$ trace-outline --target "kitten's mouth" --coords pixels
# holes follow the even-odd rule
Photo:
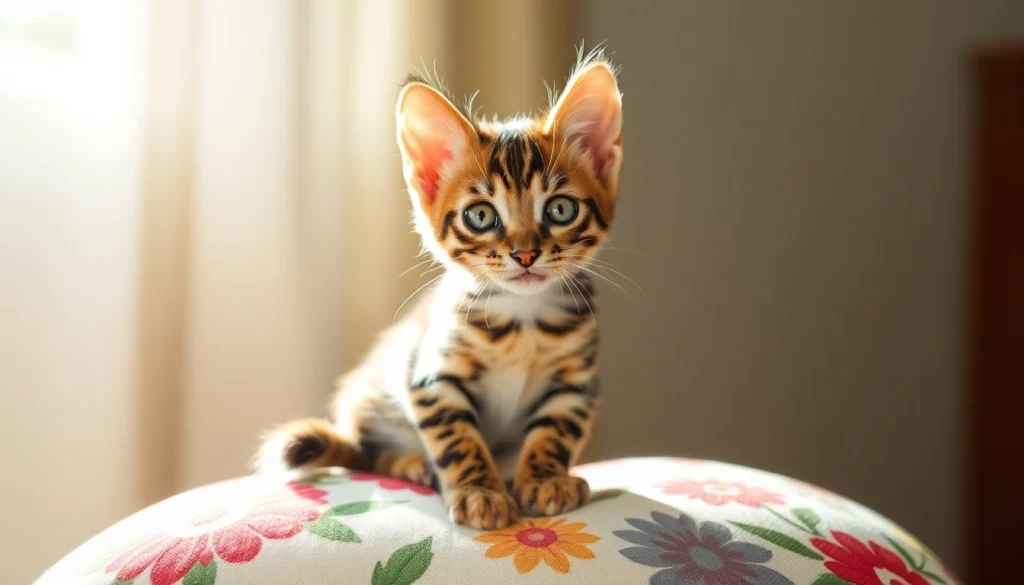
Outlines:
[[[544,281],[548,278],[543,275],[533,272],[527,269],[517,276],[510,279],[509,280],[513,282],[528,284],[529,283],[539,283]]]

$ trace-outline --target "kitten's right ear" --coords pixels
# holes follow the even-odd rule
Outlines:
[[[398,143],[403,157],[404,176],[409,187],[418,194],[422,205],[429,206],[435,201],[442,181],[455,169],[461,166],[469,154],[470,148],[478,142],[477,134],[470,122],[438,91],[421,82],[411,82],[404,87],[399,96],[396,110]]]

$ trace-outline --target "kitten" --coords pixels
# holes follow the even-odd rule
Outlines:
[[[614,215],[623,153],[621,138],[621,100],[613,68],[599,51],[581,59],[557,101],[545,115],[501,121],[471,120],[432,84],[412,77],[401,90],[397,105],[397,135],[417,228],[426,248],[446,271],[438,284],[396,325],[387,330],[362,364],[341,379],[333,406],[334,422],[300,419],[269,433],[255,460],[260,471],[340,465],[439,487],[452,520],[474,528],[501,529],[518,516],[562,514],[587,502],[589,490],[585,481],[568,473],[588,439],[598,404],[597,361],[598,333],[588,266],[606,238]]]

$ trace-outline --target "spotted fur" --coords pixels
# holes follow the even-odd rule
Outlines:
[[[427,250],[447,269],[441,279],[403,319],[386,332],[361,365],[341,379],[333,406],[333,421],[297,421],[270,432],[256,459],[260,470],[337,465],[373,471],[440,488],[453,521],[483,529],[503,528],[520,514],[552,516],[585,504],[589,494],[586,482],[568,473],[590,436],[599,403],[598,364],[599,339],[590,264],[613,224],[622,156],[621,103],[613,69],[599,52],[582,59],[549,112],[532,118],[472,121],[456,109],[440,89],[418,78],[403,86],[397,109],[398,137],[418,231]]]

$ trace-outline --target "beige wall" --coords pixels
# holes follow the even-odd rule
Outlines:
[[[1024,35],[1024,2],[840,3],[649,3],[592,0],[585,3],[587,42],[606,40],[622,70],[625,116],[626,165],[615,245],[643,251],[650,256],[614,251],[605,254],[644,287],[649,297],[635,307],[605,286],[603,365],[608,414],[598,435],[601,454],[683,453],[744,463],[815,481],[865,502],[916,532],[955,566],[960,566],[962,438],[966,221],[969,151],[967,48],[995,39]]]

